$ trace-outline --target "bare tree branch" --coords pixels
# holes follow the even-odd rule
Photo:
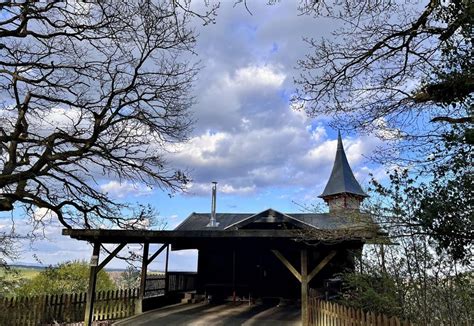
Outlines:
[[[161,189],[171,193],[182,190],[188,181],[187,173],[168,167],[164,155],[174,143],[185,141],[192,121],[188,110],[195,100],[189,94],[199,66],[188,62],[195,42],[194,31],[187,25],[194,16],[205,24],[212,22],[218,5],[207,6],[205,14],[193,11],[187,1],[90,2],[74,1],[60,2],[13,1],[1,4],[0,33],[0,161],[0,210],[9,211],[21,206],[33,214],[35,208],[45,208],[54,213],[65,227],[110,225],[127,226],[128,220],[149,218],[153,212],[147,209],[137,210],[130,206],[113,201],[100,187],[104,180],[121,180]]]

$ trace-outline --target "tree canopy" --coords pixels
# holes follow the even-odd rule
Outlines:
[[[400,163],[400,159],[424,161],[419,159],[431,151],[434,142],[439,142],[445,132],[449,133],[452,125],[461,125],[467,137],[472,144],[472,111],[474,83],[472,55],[472,35],[474,8],[472,1],[460,0],[444,1],[432,0],[421,3],[417,1],[323,1],[311,0],[303,2],[302,8],[308,13],[331,18],[338,27],[330,38],[307,40],[313,51],[298,63],[302,73],[296,81],[300,89],[294,99],[295,103],[312,115],[328,115],[334,118],[333,123],[340,128],[373,133],[386,140],[392,141],[392,145],[381,155],[375,155],[380,160],[386,162],[393,159]]]
[[[163,155],[172,143],[185,141],[192,120],[188,110],[193,101],[190,91],[198,67],[183,56],[192,52],[195,41],[194,31],[187,26],[191,17],[196,15],[205,23],[209,21],[215,7],[202,15],[192,12],[187,1],[84,2],[80,1],[10,1],[1,3],[0,33],[0,210],[5,211],[23,207],[31,217],[37,207],[52,211],[65,227],[80,226],[91,227],[111,222],[122,226],[126,225],[120,210],[127,207],[114,202],[100,187],[100,178],[128,180],[171,192],[182,189],[189,179],[185,172],[168,166]],[[130,209],[134,222],[146,218],[150,209]]]
[[[384,146],[373,154],[374,160],[392,167],[389,185],[377,185],[380,194],[391,197],[390,214],[405,213],[404,224],[417,226],[416,232],[427,234],[439,250],[447,250],[453,259],[469,263],[472,256],[473,198],[473,107],[474,76],[472,55],[474,10],[474,2],[462,0],[442,1],[437,0],[419,1],[327,1],[310,0],[301,2],[304,13],[331,18],[336,26],[331,38],[307,39],[312,51],[299,64],[301,75],[295,80],[299,88],[293,101],[312,115],[329,116],[336,127],[361,133],[371,133],[385,140]],[[399,190],[404,192],[403,196],[392,196]]]
[[[90,268],[88,263],[76,261],[77,262],[68,262],[59,264],[54,267],[48,267],[23,285],[15,291],[15,294],[21,296],[25,296],[49,294],[51,295],[67,293],[77,293],[86,292],[88,288]],[[115,289],[115,285],[107,273],[102,269],[97,275],[97,283],[96,290],[99,291],[111,290]]]

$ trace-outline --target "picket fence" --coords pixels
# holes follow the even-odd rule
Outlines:
[[[0,298],[0,325],[10,326],[37,325],[46,325],[56,323],[73,323],[83,321],[84,317],[86,301],[86,293],[70,293],[72,294],[50,295],[23,297]],[[128,289],[124,290],[116,290],[96,292],[94,311],[94,321],[115,320],[132,316],[135,312],[135,306],[138,295],[138,289]]]
[[[401,320],[397,317],[378,314],[371,312],[366,312],[361,309],[357,309],[311,297],[309,300],[309,319],[310,325],[323,326],[412,326],[415,324]]]

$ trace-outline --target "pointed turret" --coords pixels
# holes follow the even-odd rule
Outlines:
[[[362,189],[359,183],[355,178],[346,156],[344,149],[340,132],[338,132],[338,138],[337,149],[333,167],[330,177],[323,192],[319,197],[325,200],[325,201],[329,206],[330,211],[337,209],[359,209],[361,203],[367,195]]]

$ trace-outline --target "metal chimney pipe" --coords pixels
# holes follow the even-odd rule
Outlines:
[[[217,186],[217,182],[212,182],[213,186],[212,187],[212,194],[211,213],[211,217],[209,225],[211,227],[217,227],[218,225],[217,221],[216,220],[216,198]]]

